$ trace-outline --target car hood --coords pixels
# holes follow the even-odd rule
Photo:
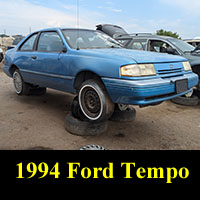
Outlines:
[[[128,58],[133,60],[137,63],[161,63],[166,62],[164,63],[173,62],[179,62],[187,60],[183,57],[166,54],[162,53],[158,53],[145,51],[139,51],[135,50],[123,49],[114,48],[112,49],[97,49],[83,50],[86,52],[96,54],[96,55],[101,54],[101,55],[103,54],[107,56],[105,57],[110,57],[117,58],[121,57]]]
[[[192,66],[196,65],[200,65],[200,54],[196,54],[192,53],[194,54],[189,53],[187,54],[185,54],[184,57],[189,60],[189,61],[191,65]]]

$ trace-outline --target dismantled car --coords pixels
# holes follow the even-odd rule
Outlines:
[[[148,33],[140,33],[128,34],[124,29],[119,26],[107,24],[103,24],[105,25],[97,25],[97,30],[99,30],[107,34],[112,37],[116,40],[120,42],[125,48],[132,49],[150,51],[161,53],[166,53],[174,55],[179,55],[184,57],[190,62],[193,72],[194,72],[200,76],[200,46],[195,47],[181,40],[174,38],[166,36],[152,35],[154,34]]]
[[[152,52],[137,51],[123,48],[117,41],[100,31],[83,29],[69,29],[51,28],[34,32],[21,41],[16,47],[6,52],[3,70],[9,77],[13,78],[15,92],[19,95],[28,94],[33,89],[45,93],[46,88],[50,88],[78,95],[75,101],[78,101],[82,114],[86,120],[98,122],[106,120],[112,116],[116,104],[145,106],[158,104],[166,100],[174,98],[190,92],[194,86],[198,84],[198,76],[192,72],[190,64],[185,58],[178,56],[160,54]]]
[[[189,39],[183,40],[186,42],[191,45],[195,47],[200,46],[200,38],[198,39]]]
[[[175,103],[186,105],[198,105],[199,101],[198,97],[200,92],[200,45],[195,46],[195,47],[181,40],[172,37],[164,36],[154,35],[150,33],[140,33],[128,34],[122,27],[110,24],[104,24],[100,25],[97,25],[97,30],[101,31],[112,37],[122,44],[125,48],[145,51],[151,51],[161,53],[166,53],[174,55],[184,56],[189,61],[193,71],[199,76],[199,84],[195,87],[193,92],[181,96],[172,100]]]

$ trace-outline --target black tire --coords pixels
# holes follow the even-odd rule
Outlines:
[[[109,120],[111,121],[124,122],[130,122],[134,120],[135,120],[136,116],[136,110],[132,107],[129,106],[126,110],[122,111],[119,109],[117,105],[116,106],[113,114]]]
[[[84,82],[81,86],[78,93],[79,103],[81,110],[88,120],[95,122],[99,122],[104,121],[110,118],[114,110],[114,103],[113,103],[108,95],[106,90],[103,84],[99,81],[91,79]]]
[[[83,113],[80,107],[78,100],[78,96],[76,96],[73,100],[72,105],[71,103],[71,108],[72,116],[83,121],[88,121],[88,120]]]
[[[95,136],[100,134],[106,131],[107,129],[107,122],[91,123],[87,121],[83,121],[78,119],[74,117],[73,117],[71,113],[70,113],[66,116],[65,123],[65,128],[69,133],[80,136]]]
[[[16,69],[13,74],[13,82],[15,90],[15,91],[17,94],[18,95],[28,95],[30,90],[30,85],[24,82],[24,81],[19,70],[17,69]]]
[[[80,148],[80,150],[109,150],[104,147],[99,145],[91,144],[92,145],[87,145]]]
[[[200,88],[198,88],[194,90],[193,93],[193,94],[199,98],[200,98]]]
[[[172,102],[180,105],[191,106],[197,106],[199,102],[199,100],[197,96],[193,95],[192,96],[188,98],[188,97],[183,96],[175,98],[171,100]]]

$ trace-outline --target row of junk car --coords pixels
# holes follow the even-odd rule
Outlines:
[[[106,131],[106,120],[121,121],[130,121],[134,119],[135,115],[135,110],[131,105],[136,105],[141,107],[157,105],[167,100],[171,100],[178,104],[194,106],[198,105],[200,96],[200,86],[199,82],[200,72],[200,45],[197,43],[193,46],[186,42],[172,37],[162,36],[146,33],[139,33],[129,34],[122,28],[118,26],[109,24],[97,25],[96,30],[65,28],[49,28],[33,32],[23,39],[15,46],[6,51],[3,70],[13,80],[15,92],[19,95],[42,94],[46,94],[46,88],[50,88],[70,93],[75,96],[71,106],[71,111],[67,116],[65,122],[66,128],[68,132],[78,135],[94,135]]]

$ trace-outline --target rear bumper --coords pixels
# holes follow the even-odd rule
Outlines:
[[[2,69],[3,69],[3,71],[7,76],[12,77],[10,71],[9,72],[10,68],[10,67],[6,65],[4,65]]]
[[[146,80],[128,80],[120,79],[102,78],[102,80],[113,102],[116,103],[134,105],[148,105],[157,103],[177,97],[185,94],[191,91],[193,86],[194,88],[198,83],[198,77],[196,74],[192,73],[188,73],[182,76],[170,78],[166,79],[158,78]],[[176,94],[175,82],[178,80],[182,80],[183,79],[187,79],[188,81],[188,90],[178,94]]]

